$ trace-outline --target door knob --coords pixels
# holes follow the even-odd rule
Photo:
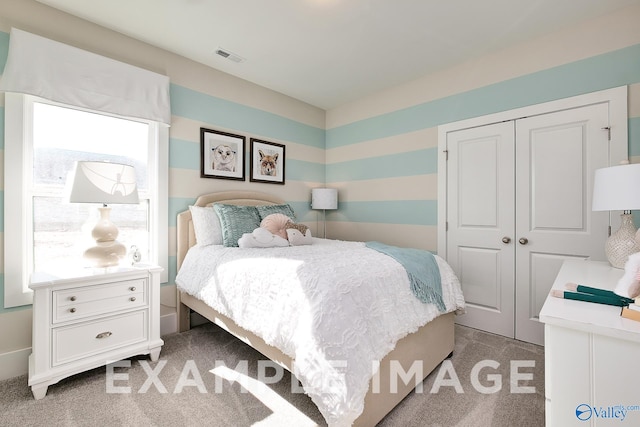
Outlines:
[[[519,241],[520,244],[525,245],[528,243],[528,239],[523,237],[524,238],[520,238]]]
[[[502,238],[502,242],[506,244],[510,243],[511,239],[511,238],[506,236]]]

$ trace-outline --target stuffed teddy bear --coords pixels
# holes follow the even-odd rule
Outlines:
[[[629,256],[627,261],[625,264],[625,272],[622,278],[618,282],[614,292],[618,295],[634,299],[640,296],[640,252],[638,252]]]

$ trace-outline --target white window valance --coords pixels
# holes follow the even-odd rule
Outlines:
[[[169,78],[165,76],[17,29],[12,28],[10,34],[9,51],[4,71],[0,80],[0,90],[34,95],[50,100],[113,114],[156,121],[169,125],[171,120],[169,88]]]

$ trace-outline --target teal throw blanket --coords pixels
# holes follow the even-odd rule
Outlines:
[[[436,259],[430,252],[423,250],[408,248],[402,248],[388,245],[378,242],[373,241],[364,243],[368,247],[393,258],[403,266],[407,273],[409,279],[412,292],[419,300],[425,303],[435,303],[440,312],[444,312],[446,308],[442,299],[442,291],[441,278]]]

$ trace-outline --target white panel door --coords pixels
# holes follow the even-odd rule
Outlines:
[[[605,260],[604,244],[608,236],[609,212],[592,212],[591,205],[593,177],[595,169],[608,166],[609,150],[608,132],[602,129],[609,126],[608,104],[604,103],[516,120],[516,266],[515,338],[543,345],[543,325],[538,322],[538,315],[563,261],[567,259],[578,259]]]
[[[515,188],[514,165],[514,122],[507,122],[452,132],[447,135],[448,160],[447,165],[447,220],[448,224],[447,241],[447,260],[460,279],[467,306],[467,313],[457,318],[458,323],[491,332],[513,337],[514,333],[514,214],[514,194]]]

